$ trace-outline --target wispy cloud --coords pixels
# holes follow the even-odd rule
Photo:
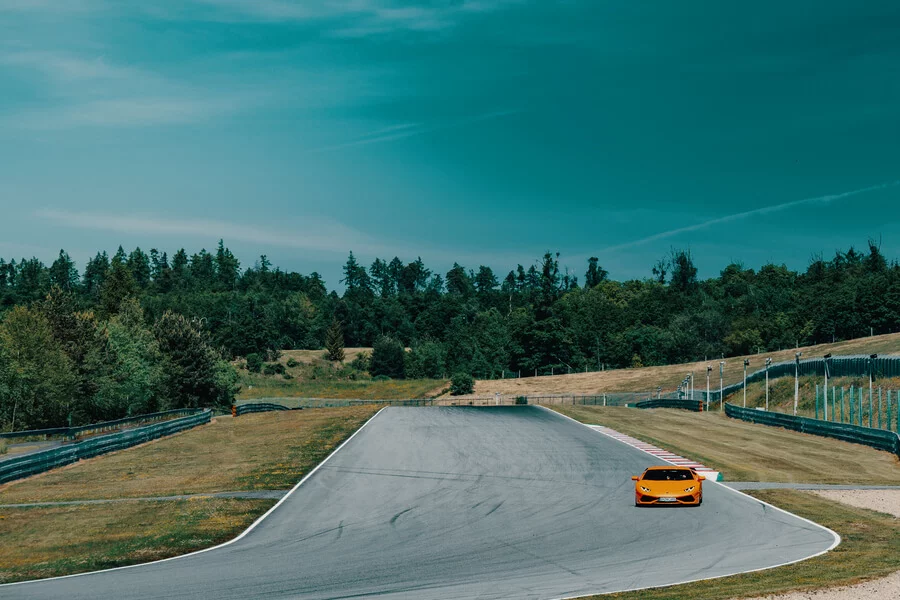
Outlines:
[[[792,201],[727,215],[691,225],[665,231],[635,240],[605,248],[604,251],[617,251],[695,231],[702,230],[717,225],[741,220],[756,216],[770,214],[801,206],[816,204],[824,204],[863,194],[900,186],[900,180],[890,182],[841,193],[821,196]]]
[[[150,75],[137,69],[112,65],[104,57],[100,56],[85,58],[57,52],[39,51],[17,51],[0,55],[0,64],[15,67],[20,67],[41,73],[56,83],[70,83],[74,81],[101,80],[121,81],[126,80],[130,81],[147,79]]]
[[[237,111],[258,101],[257,96],[236,92],[222,93],[170,80],[153,72],[127,65],[114,64],[103,56],[87,57],[57,52],[22,51],[0,54],[0,68],[17,69],[27,76],[41,78],[46,87],[46,101],[42,107],[24,109],[1,120],[4,125],[25,129],[44,130],[91,126],[118,127],[194,123]]]
[[[522,110],[505,110],[487,113],[453,121],[427,126],[421,123],[409,123],[391,126],[367,133],[349,141],[317,148],[310,150],[309,153],[321,153],[355,147],[394,141],[444,130],[454,129],[493,119],[519,114]]]
[[[224,239],[268,246],[332,252],[346,253],[349,248],[357,248],[362,253],[380,252],[385,248],[362,232],[330,219],[316,218],[303,218],[293,225],[290,232],[245,224],[216,220],[183,218],[177,219],[146,215],[129,215],[63,210],[48,208],[36,211],[34,215],[39,219],[66,227],[114,232],[132,235],[145,235],[188,236],[211,240]]]
[[[66,12],[78,12],[98,9],[105,4],[100,0],[67,0],[63,2],[56,0],[0,0],[0,13],[5,12],[32,12],[43,11]]]
[[[206,7],[211,10],[204,16],[213,20],[275,22],[291,21],[326,22],[330,34],[337,37],[364,37],[401,32],[437,32],[453,28],[468,16],[493,12],[522,2],[522,0],[464,0],[457,2],[432,3],[413,6],[394,0],[194,0],[196,5]]]

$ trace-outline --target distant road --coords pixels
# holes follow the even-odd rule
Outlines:
[[[658,460],[542,408],[524,406],[488,408],[386,408],[245,538],[225,547],[181,559],[89,575],[0,587],[0,598],[89,600],[94,598],[211,600],[256,598],[328,599],[377,597],[382,600],[519,599],[548,599],[667,584],[761,568],[803,558],[827,549],[835,541],[830,532],[715,484],[707,484],[700,508],[634,508],[632,475]]]

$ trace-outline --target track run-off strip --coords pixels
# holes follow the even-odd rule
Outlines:
[[[722,481],[722,474],[696,461],[680,456],[669,451],[647,443],[630,436],[623,434],[605,426],[597,425],[586,425],[592,429],[607,436],[675,465],[689,467],[700,473],[707,479],[715,481]]]
[[[287,490],[253,490],[251,491],[227,491],[152,497],[139,497],[61,501],[55,501],[9,504],[0,504],[0,509],[26,508],[101,504],[149,501],[155,502],[174,501],[202,498],[258,499],[280,499],[287,494]]]

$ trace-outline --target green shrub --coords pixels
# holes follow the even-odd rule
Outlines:
[[[287,360],[287,367],[292,368],[294,368],[301,364],[292,357]]]
[[[387,381],[391,381],[391,377],[390,377],[386,375],[377,375],[372,378],[372,381],[376,381],[380,382]]]
[[[369,360],[369,372],[374,377],[381,375],[401,379],[404,377],[405,367],[405,350],[403,346],[399,341],[387,336],[381,336],[374,342],[372,354]]]
[[[369,357],[366,353],[360,352],[356,356],[349,364],[350,367],[358,371],[363,372],[368,371],[369,367]]]
[[[453,375],[451,381],[451,386],[450,391],[451,395],[456,396],[468,394],[472,394],[474,391],[474,378],[470,374],[461,372]]]
[[[255,353],[247,354],[246,360],[247,366],[248,371],[258,373],[262,370],[263,362],[261,355]]]
[[[527,401],[527,397],[523,396],[517,396],[515,400],[515,404],[520,405],[524,405],[528,403]]]
[[[263,368],[263,373],[266,375],[285,374],[285,366],[280,363],[266,363]]]
[[[289,380],[295,378],[289,373],[285,372],[284,374],[283,372],[283,377],[285,380]]]
[[[426,341],[414,345],[411,350],[406,356],[405,371],[405,377],[412,379],[438,379],[445,373],[445,358],[446,352],[443,345],[438,342]]]

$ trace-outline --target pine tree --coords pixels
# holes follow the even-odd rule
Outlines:
[[[151,278],[151,267],[150,258],[138,247],[129,254],[126,264],[135,282],[139,288],[144,289],[150,284]]]
[[[56,286],[64,290],[72,290],[77,286],[79,278],[78,273],[72,260],[68,254],[64,250],[60,250],[59,256],[50,267],[49,271],[50,281],[51,285]]]
[[[332,322],[327,331],[326,330],[325,343],[328,360],[335,362],[343,361],[345,356],[344,349],[344,339],[341,324],[335,317]]]
[[[133,276],[118,253],[111,262],[109,271],[100,291],[101,309],[106,316],[111,316],[117,313],[120,305],[125,298],[135,295],[137,291]]]

